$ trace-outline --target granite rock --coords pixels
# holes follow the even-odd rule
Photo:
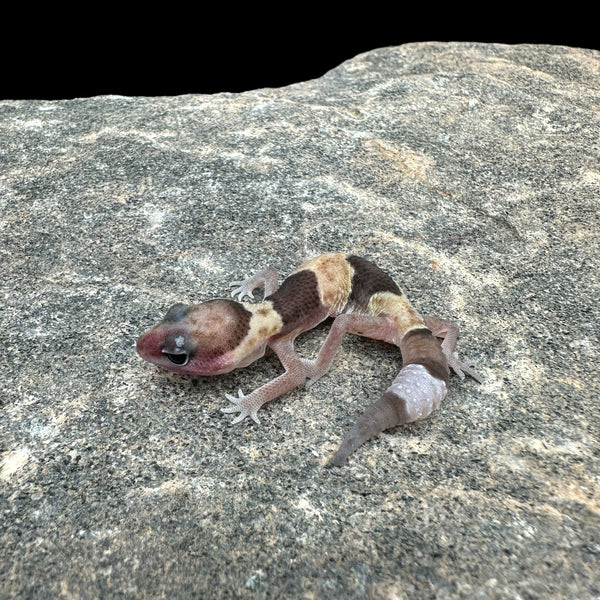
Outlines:
[[[320,78],[282,88],[232,94],[168,97],[98,97],[59,101],[0,101],[0,558],[0,598],[600,598],[599,345],[600,53],[591,50],[535,45],[424,43],[375,50],[355,57]],[[460,352],[475,363],[485,382],[452,379],[447,400],[428,420],[386,432],[361,448],[342,469],[324,468],[352,421],[386,388],[401,366],[399,353],[383,343],[348,336],[329,374],[308,390],[298,389],[261,410],[261,428],[249,421],[230,427],[231,416],[220,413],[227,393],[254,388],[280,371],[272,356],[240,371],[214,378],[187,378],[161,372],[135,355],[135,339],[177,301],[196,302],[229,294],[228,282],[270,264],[287,273],[306,256],[343,249],[372,259],[393,275],[422,313],[451,318],[461,325]],[[302,337],[299,350],[313,356],[328,327],[324,326]]]

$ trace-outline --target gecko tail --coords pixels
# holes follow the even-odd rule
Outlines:
[[[402,399],[395,396],[386,391],[375,403],[369,406],[365,412],[354,425],[347,434],[330,463],[333,466],[341,466],[356,449],[371,438],[383,431],[397,425],[401,424],[401,418],[399,413],[402,411],[401,403]]]
[[[330,463],[334,466],[341,466],[357,448],[368,440],[384,430],[410,422],[426,418],[438,407],[446,394],[447,388],[445,381],[431,374],[429,370],[422,364],[409,364],[402,369],[392,384],[376,402],[370,406],[349,431]]]

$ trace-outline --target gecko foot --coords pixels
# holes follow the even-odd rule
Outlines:
[[[231,292],[231,297],[235,297],[238,296],[237,301],[242,301],[246,296],[251,299],[255,299],[252,292],[255,287],[251,282],[252,277],[247,277],[242,281],[234,281],[230,282],[229,286],[239,286]]]
[[[248,416],[252,418],[253,421],[260,425],[260,422],[257,416],[257,412],[261,405],[256,406],[256,404],[249,399],[252,395],[245,396],[240,388],[238,391],[238,397],[226,394],[226,398],[235,405],[221,408],[221,412],[226,413],[230,413],[239,412],[240,414],[236,417],[235,417],[231,423],[232,425],[240,422]]]
[[[461,361],[456,353],[450,355],[446,355],[448,365],[461,379],[465,379],[465,375],[468,375],[478,382],[482,383],[481,377],[476,374],[472,369],[473,365],[469,362],[465,361]]]

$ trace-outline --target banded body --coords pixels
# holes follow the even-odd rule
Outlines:
[[[340,465],[363,443],[383,430],[426,417],[439,406],[446,394],[450,367],[463,378],[465,372],[479,381],[468,365],[459,361],[454,354],[458,333],[457,327],[447,321],[421,318],[390,276],[369,261],[353,255],[331,252],[310,260],[301,265],[277,288],[277,272],[270,267],[245,280],[231,283],[238,287],[231,293],[241,301],[217,300],[189,306],[178,304],[170,309],[162,322],[138,339],[137,351],[145,360],[176,372],[203,375],[215,375],[246,366],[262,356],[268,346],[276,353],[285,369],[284,373],[246,396],[240,390],[237,397],[226,395],[233,404],[221,410],[227,413],[239,412],[232,424],[249,416],[258,423],[257,411],[265,403],[302,384],[311,385],[328,370],[346,332],[385,341],[399,347],[403,358],[403,369],[380,399],[371,405],[346,436],[332,461],[333,465]],[[294,349],[294,340],[301,333],[313,328],[329,317],[334,318],[331,328],[316,358],[312,360],[301,358]],[[247,296],[252,298],[252,291],[264,283],[265,299],[258,303],[241,302]]]

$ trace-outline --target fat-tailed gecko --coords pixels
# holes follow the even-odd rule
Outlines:
[[[218,299],[196,305],[174,304],[160,323],[137,339],[137,352],[147,361],[179,373],[199,375],[217,375],[246,366],[263,356],[267,347],[275,351],[286,372],[245,396],[240,389],[237,396],[226,395],[231,405],[221,410],[225,413],[239,413],[231,423],[238,423],[248,416],[259,424],[257,413],[261,406],[302,384],[313,385],[329,368],[346,332],[387,342],[399,346],[404,366],[392,384],[375,403],[370,406],[349,431],[331,462],[339,466],[363,443],[384,430],[429,416],[440,404],[447,392],[450,366],[462,379],[467,374],[480,381],[468,364],[460,361],[455,352],[459,329],[449,321],[421,317],[391,277],[374,264],[357,256],[331,252],[309,260],[300,266],[277,288],[277,271],[269,267],[244,280],[230,283],[237,288],[230,294],[240,300]],[[316,358],[311,360],[300,357],[294,349],[294,341],[299,334],[315,327],[329,317],[334,318],[331,328]],[[245,297],[253,298],[252,291],[264,284],[264,301],[256,303],[243,302]]]

